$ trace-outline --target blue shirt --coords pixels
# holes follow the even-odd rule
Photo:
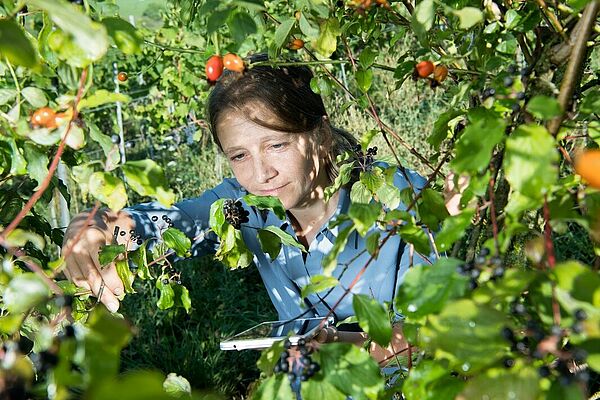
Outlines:
[[[309,283],[312,276],[322,274],[322,260],[331,250],[338,234],[346,225],[342,224],[332,228],[328,228],[329,220],[323,225],[310,245],[305,259],[298,248],[284,244],[278,256],[273,260],[262,251],[257,236],[257,229],[272,225],[279,227],[296,238],[290,219],[282,221],[272,212],[259,211],[244,204],[245,209],[250,212],[249,222],[242,224],[241,231],[248,248],[254,255],[254,262],[281,320],[294,319],[301,315],[305,318],[326,316],[341,297],[371,256],[365,249],[366,239],[355,232],[351,234],[345,248],[338,257],[338,264],[332,274],[341,283],[332,289],[310,295],[305,300],[300,297],[300,290]],[[135,220],[137,234],[145,238],[159,238],[161,230],[167,229],[169,219],[174,226],[191,238],[197,238],[192,245],[192,257],[216,251],[218,239],[214,233],[208,231],[209,212],[212,203],[220,198],[238,199],[249,193],[234,179],[230,177],[214,188],[206,191],[201,196],[176,203],[172,208],[167,208],[156,202],[141,204],[125,209]],[[381,248],[377,258],[373,260],[358,281],[335,309],[335,316],[339,321],[354,315],[352,304],[352,294],[365,294],[382,303],[391,302],[411,263],[409,251],[404,251],[405,246],[399,235],[393,235]],[[349,190],[341,189],[336,211],[332,219],[341,213],[346,213],[350,204]],[[416,190],[423,187],[425,179],[412,171],[404,170]],[[395,185],[401,190],[409,185],[404,174],[398,171],[394,178]],[[413,266],[427,262],[416,253],[412,257]],[[378,231],[374,225],[369,232]],[[405,205],[401,204],[398,209],[406,209]],[[382,238],[387,234],[379,231]]]

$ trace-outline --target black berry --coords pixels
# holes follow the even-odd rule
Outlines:
[[[115,144],[118,144],[120,141],[120,137],[117,135],[112,135],[111,138],[111,142]]]
[[[574,314],[576,320],[579,321],[583,321],[587,319],[587,313],[582,309],[577,309]]]
[[[503,360],[503,364],[505,368],[512,368],[514,366],[515,362],[515,360],[511,358],[506,358]]]
[[[511,87],[513,85],[514,81],[514,79],[510,76],[508,76],[504,78],[503,83],[505,87]]]
[[[541,366],[538,370],[538,372],[539,376],[543,378],[551,375],[551,371],[549,367],[547,366]]]

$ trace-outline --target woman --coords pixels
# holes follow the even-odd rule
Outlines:
[[[113,265],[101,270],[98,260],[98,248],[111,241],[115,227],[145,238],[160,238],[160,230],[171,224],[191,238],[198,238],[193,244],[192,255],[200,255],[216,249],[216,237],[207,231],[211,204],[219,198],[239,199],[247,194],[278,196],[288,212],[284,222],[271,212],[265,213],[244,205],[250,215],[240,228],[280,319],[285,320],[300,317],[320,317],[333,314],[339,322],[353,315],[352,295],[343,296],[346,289],[370,256],[365,250],[365,238],[355,234],[351,235],[345,249],[338,258],[338,265],[333,274],[341,282],[337,288],[301,298],[300,289],[309,283],[311,276],[322,274],[321,260],[330,251],[343,224],[329,229],[328,223],[339,214],[347,212],[350,203],[349,190],[343,188],[325,202],[324,189],[331,185],[337,174],[336,156],[355,148],[357,142],[349,133],[331,126],[321,98],[310,89],[311,71],[304,67],[273,68],[266,66],[254,66],[241,74],[226,71],[216,84],[208,100],[208,115],[213,138],[228,159],[235,176],[196,198],[183,201],[168,210],[156,203],[138,205],[116,213],[104,211],[95,217],[92,226],[84,231],[67,260],[66,275],[76,284],[92,291],[113,312],[119,308],[118,298],[125,292]],[[352,294],[366,294],[382,302],[392,302],[395,291],[410,263],[418,264],[424,261],[417,255],[410,256],[399,236],[392,236],[381,249],[377,258],[352,289]],[[292,246],[284,245],[276,258],[272,259],[262,251],[256,235],[257,229],[270,225],[278,226],[298,239],[309,251],[305,253]],[[342,328],[323,330],[317,339],[321,341],[341,340],[362,344],[367,338],[363,332],[346,332]],[[423,187],[424,178],[404,169],[395,175],[394,182],[398,189]],[[399,326],[394,329],[393,351],[372,347],[374,356],[380,362],[391,352],[406,349]],[[73,241],[86,219],[87,213],[74,218],[66,233],[66,245]]]

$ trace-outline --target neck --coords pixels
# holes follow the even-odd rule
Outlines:
[[[317,192],[313,201],[306,205],[289,210],[293,217],[292,220],[297,236],[307,238],[306,242],[310,243],[316,232],[325,222],[331,218],[337,208],[339,197],[339,191],[334,194],[327,203],[325,202],[322,187]]]

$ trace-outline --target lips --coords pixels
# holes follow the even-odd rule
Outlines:
[[[268,196],[269,195],[274,195],[278,194],[281,190],[283,188],[288,185],[286,184],[283,185],[275,188],[270,189],[260,190],[258,191],[260,195]]]

